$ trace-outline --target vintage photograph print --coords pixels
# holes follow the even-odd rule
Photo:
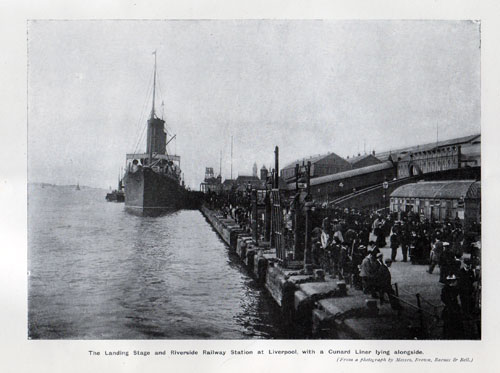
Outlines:
[[[41,340],[180,339],[325,339],[468,340],[481,338],[481,23],[473,20],[28,20],[28,263],[28,338]]]

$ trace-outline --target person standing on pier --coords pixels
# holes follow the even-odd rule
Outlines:
[[[443,249],[443,243],[440,238],[440,231],[436,232],[436,238],[434,243],[432,246],[432,248],[430,256],[430,263],[428,273],[432,274],[434,269],[436,265],[440,263],[441,253],[442,255]]]
[[[329,220],[328,218],[325,218],[322,225],[323,231],[321,235],[321,246],[323,250],[323,254],[326,260],[326,268],[333,279],[337,276],[338,268],[338,259],[340,251],[339,240],[339,236],[335,237],[335,235]]]
[[[372,297],[376,298],[376,277],[378,273],[379,265],[376,258],[377,253],[374,249],[368,253],[368,254],[363,260],[361,264],[361,268],[360,275],[362,280],[363,286],[363,290],[365,294],[371,293]]]
[[[379,253],[377,256],[377,260],[379,264],[377,269],[376,282],[377,289],[379,293],[380,304],[382,305],[385,301],[385,294],[387,294],[392,309],[399,310],[401,307],[398,300],[395,296],[394,290],[392,286],[391,274],[389,268],[392,264],[392,260],[390,259],[383,260],[383,254]]]
[[[444,283],[447,277],[453,273],[454,266],[455,262],[455,256],[448,242],[443,242],[443,250],[440,256],[440,262],[439,260],[440,268],[440,278],[439,282]]]
[[[446,339],[462,339],[464,330],[463,325],[462,314],[458,299],[457,279],[455,275],[451,275],[445,278],[445,285],[442,290],[441,295],[441,299],[445,306],[442,312],[442,317],[444,325],[443,328],[443,337]]]
[[[390,238],[391,254],[391,259],[394,263],[396,261],[397,251],[400,245],[400,230],[399,230],[396,225],[393,230],[393,232]]]
[[[322,261],[323,249],[322,251],[321,241],[322,229],[319,227],[315,227],[312,231],[311,233],[312,249],[311,248],[312,253],[313,265],[317,267],[321,266]]]
[[[400,239],[402,251],[403,258],[403,262],[407,262],[408,252],[409,247],[410,243],[410,239],[411,231],[410,224],[408,221],[404,221],[403,225],[401,227],[401,234]]]
[[[329,254],[330,246],[333,240],[333,235],[328,217],[323,219],[322,225],[321,242],[323,265],[323,269],[328,272],[332,271],[331,270],[331,259]]]
[[[466,316],[470,316],[473,312],[474,308],[474,284],[476,281],[476,276],[472,268],[470,258],[465,258],[463,265],[459,272],[458,283],[458,289],[460,301],[463,311]]]

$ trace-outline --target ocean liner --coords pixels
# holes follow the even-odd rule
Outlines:
[[[146,153],[135,153],[126,155],[126,171],[123,179],[125,192],[125,208],[127,212],[139,215],[151,216],[186,207],[192,202],[181,178],[180,156],[167,154],[167,134],[165,130],[165,121],[157,116],[155,110],[155,94],[157,74],[156,69],[156,52],[154,52],[155,57],[153,87],[153,97],[151,114],[147,122],[147,136]]]

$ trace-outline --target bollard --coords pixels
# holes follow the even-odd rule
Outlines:
[[[266,242],[270,242],[271,238],[271,217],[272,211],[270,195],[270,191],[266,191],[265,204],[265,226],[264,230],[265,232],[264,239]]]
[[[257,202],[258,204],[257,197],[257,191],[256,189],[252,189],[251,193],[252,211],[251,215],[252,231],[252,236],[253,240],[257,245],[258,243],[258,229],[257,222],[258,218],[257,213],[258,215],[257,206]]]
[[[379,309],[378,310],[377,300],[375,299],[368,299],[364,301],[366,305],[370,314],[373,315],[378,315]]]
[[[304,264],[305,269],[307,265],[312,267],[312,261],[311,240],[312,220],[311,211],[313,204],[312,202],[307,202],[305,205],[305,241]]]
[[[340,296],[346,296],[347,294],[347,289],[346,282],[342,280],[340,281],[338,281],[337,284],[338,291]]]
[[[273,185],[274,189],[279,189],[279,147],[277,146],[275,146],[275,172],[274,176]]]
[[[314,277],[316,281],[324,281],[325,279],[325,273],[323,269],[318,269],[314,270]]]

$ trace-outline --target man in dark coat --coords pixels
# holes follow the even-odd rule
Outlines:
[[[439,266],[440,264],[440,278],[439,282],[445,283],[447,276],[453,273],[455,262],[455,256],[448,242],[443,242],[443,251],[440,257]]]
[[[322,260],[323,252],[321,245],[321,236],[322,232],[321,228],[317,227],[316,227],[312,230],[311,234],[312,248],[312,253],[313,265],[317,267],[321,265]]]
[[[377,260],[379,264],[377,269],[376,280],[376,287],[379,293],[380,304],[382,305],[385,300],[385,294],[387,294],[392,308],[396,310],[400,309],[400,305],[399,302],[395,296],[391,281],[391,274],[389,268],[392,263],[392,259],[386,259],[384,263],[383,258],[383,254],[379,253],[377,256]]]
[[[403,262],[407,262],[408,250],[410,242],[410,236],[411,232],[410,229],[409,222],[405,221],[401,228],[401,234],[400,239],[403,257]]]
[[[417,250],[418,236],[416,230],[412,230],[410,234],[409,241],[409,250],[410,260],[412,264],[415,264],[418,259],[418,248]]]
[[[376,279],[378,272],[378,268],[380,264],[377,260],[376,256],[378,252],[372,250],[363,260],[360,266],[360,275],[362,280],[363,286],[363,291],[366,293],[371,293],[372,297],[376,298],[376,294],[377,288],[376,283]]]
[[[397,229],[393,230],[393,233],[390,238],[391,252],[391,259],[393,262],[396,261],[397,251],[400,245],[400,239],[399,230],[395,230]]]
[[[436,265],[440,263],[441,257],[443,250],[443,242],[441,241],[439,232],[437,232],[436,236],[436,240],[434,243],[430,256],[430,263],[428,273],[432,274],[434,269]]]
[[[459,295],[456,276],[452,275],[445,278],[445,285],[442,290],[441,295],[441,299],[445,306],[442,313],[442,318],[444,323],[443,336],[446,339],[458,339],[463,338],[464,330],[461,309],[458,300],[458,295]]]
[[[476,276],[472,268],[470,259],[466,258],[464,261],[464,266],[460,269],[459,273],[458,282],[458,289],[460,301],[462,308],[465,315],[470,316],[474,310],[474,299],[473,295],[474,289],[474,283],[476,280]]]

